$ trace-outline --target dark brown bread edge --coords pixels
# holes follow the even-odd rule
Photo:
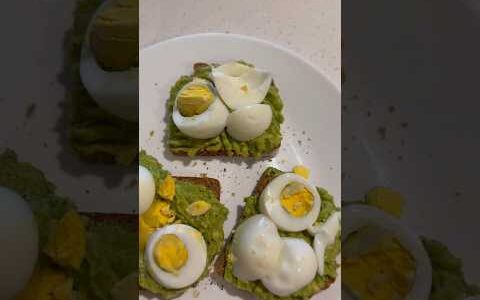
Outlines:
[[[234,229],[226,241],[226,242],[222,251],[219,255],[217,259],[214,264],[214,269],[217,274],[223,277],[225,272],[227,261],[227,255],[226,253],[227,247],[230,243],[232,239],[235,228]],[[266,187],[274,178],[271,174],[264,172],[258,181],[253,191],[252,196],[260,196],[260,195]],[[335,279],[327,280],[324,290],[328,289]],[[236,223],[235,227],[239,225]]]

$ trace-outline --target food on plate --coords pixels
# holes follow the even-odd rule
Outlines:
[[[265,170],[257,184],[252,195],[246,198],[243,213],[222,256],[217,260],[216,269],[226,280],[238,288],[250,292],[260,299],[306,299],[327,288],[334,282],[337,275],[337,257],[340,252],[340,232],[339,209],[335,204],[333,198],[326,190],[314,187],[307,181],[308,176],[302,177],[294,172],[286,172],[270,167]],[[309,173],[307,168],[302,166],[301,175]],[[300,168],[295,168],[296,173]],[[309,217],[314,213],[314,218]]]
[[[139,217],[139,283],[141,288],[157,295],[164,299],[169,299],[182,295],[185,290],[197,282],[208,273],[208,267],[221,249],[224,241],[223,225],[229,211],[219,202],[220,192],[220,185],[217,180],[205,177],[172,177],[155,158],[141,151],[139,157],[139,164],[151,175],[140,177],[140,195],[144,194],[143,188],[150,189],[149,185],[141,181],[150,177],[154,179],[155,190],[154,199],[149,206]]]
[[[0,211],[9,213],[2,217],[0,235],[4,243],[4,233],[8,236],[8,244],[3,243],[2,247],[9,250],[8,261],[0,260],[2,278],[9,278],[1,281],[0,299],[31,300],[50,300],[83,299],[101,300],[105,299],[120,300],[137,298],[125,298],[125,295],[138,295],[137,272],[137,236],[136,225],[137,215],[79,213],[70,201],[56,194],[54,185],[47,180],[41,172],[28,163],[19,162],[14,152],[8,150],[0,155],[0,199],[0,205],[8,205],[8,209]],[[121,289],[123,297],[115,297]],[[98,278],[108,279],[99,284]],[[14,264],[15,270],[9,269]],[[127,279],[134,277],[134,281]]]
[[[416,277],[416,269],[422,261],[419,256],[405,247],[395,233],[376,226],[371,225],[362,227],[348,235],[342,243],[342,283],[349,293],[361,298],[376,299],[403,299],[410,293]],[[451,253],[447,247],[438,241],[423,237],[420,242],[428,256],[427,260],[432,269],[430,289],[428,299],[432,300],[447,299],[462,299],[466,297],[480,295],[480,287],[465,281],[462,261]],[[396,218],[401,218],[405,199],[399,192],[386,187],[374,187],[368,191],[363,199],[353,203],[377,208]],[[347,209],[353,204],[346,203]],[[425,285],[421,281],[418,285]]]
[[[66,45],[66,53],[65,76],[68,80],[67,96],[72,102],[70,113],[71,119],[69,138],[72,147],[79,156],[88,161],[127,164],[133,164],[138,154],[138,8],[138,0],[110,0],[106,1],[88,0],[78,0],[76,4],[73,27],[69,32]]]
[[[193,75],[187,76],[182,76],[171,89],[168,104],[168,129],[169,133],[168,140],[169,149],[175,154],[193,156],[237,156],[258,158],[274,152],[281,144],[282,136],[280,128],[283,121],[282,109],[283,103],[270,73],[240,61],[233,61],[222,64],[195,63]]]

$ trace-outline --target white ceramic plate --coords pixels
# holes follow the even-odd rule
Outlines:
[[[310,64],[290,51],[265,41],[243,36],[228,34],[199,34],[168,40],[141,50],[140,55],[140,134],[139,138],[140,148],[159,159],[162,164],[175,175],[197,176],[202,173],[220,180],[222,185],[222,202],[229,208],[230,213],[224,228],[227,237],[235,223],[238,209],[243,205],[243,198],[250,194],[263,170],[268,166],[273,166],[283,170],[290,170],[294,165],[302,164],[311,168],[311,182],[325,188],[335,196],[337,203],[340,203],[341,184],[341,113],[340,92],[317,70]],[[253,63],[258,67],[271,71],[284,102],[285,122],[282,127],[283,139],[282,146],[274,158],[257,161],[234,158],[199,158],[193,159],[171,155],[165,147],[166,125],[166,104],[170,88],[181,75],[190,74],[193,64],[200,61],[209,62],[222,62],[240,59]],[[187,291],[180,299],[227,299],[248,299],[252,297],[235,289],[216,277],[204,279],[198,286]],[[315,296],[314,299],[340,299],[340,276],[331,288]],[[144,295],[143,298],[156,298]]]

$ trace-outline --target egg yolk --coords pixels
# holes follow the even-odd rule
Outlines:
[[[295,217],[302,217],[309,213],[311,210],[314,202],[314,198],[311,192],[303,185],[299,183],[291,183],[281,192],[281,204],[284,210],[285,210],[291,215]]]
[[[200,200],[192,203],[188,206],[186,210],[190,215],[194,216],[198,216],[202,215],[206,213],[210,210],[211,206],[212,205],[207,202],[202,200]]]
[[[374,300],[382,300],[401,299],[405,298],[411,288],[411,284],[415,271],[415,263],[414,259],[408,251],[404,249],[396,239],[391,239],[381,245],[373,248],[360,255],[349,258],[344,258],[342,262],[342,280],[347,287],[361,299]]]
[[[191,117],[202,113],[207,110],[213,101],[214,97],[211,91],[206,85],[193,84],[181,90],[178,96],[177,101],[177,105],[180,112],[183,116],[187,117]]]
[[[140,216],[139,219],[139,250],[143,252],[150,236],[155,230],[155,228],[148,225],[144,220],[142,216]]]
[[[401,194],[391,189],[383,187],[376,187],[367,192],[365,199],[365,202],[370,205],[374,206],[396,217],[401,217],[405,200]]]
[[[46,266],[41,267],[37,266],[28,284],[14,299],[17,300],[29,300],[33,299],[40,300],[73,299],[73,279],[66,273],[57,268]]]
[[[310,171],[307,167],[300,165],[293,167],[293,172],[298,175],[306,179],[308,179],[310,174]]]
[[[155,228],[159,228],[173,222],[175,218],[175,212],[170,208],[170,204],[166,201],[160,200],[155,200],[150,207],[142,216],[143,221],[149,226]]]
[[[165,179],[163,181],[159,186],[157,191],[160,196],[161,197],[166,200],[172,201],[175,195],[176,191],[175,181],[171,175],[167,175]]]
[[[157,265],[165,271],[170,273],[174,273],[180,270],[184,266],[188,259],[188,252],[182,240],[178,238],[175,234],[164,234],[158,241],[155,246],[154,253],[154,258]]]

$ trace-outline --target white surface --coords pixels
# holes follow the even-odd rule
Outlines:
[[[267,40],[292,50],[313,63],[338,89],[340,86],[340,73],[341,57],[340,53],[341,15],[341,1],[335,0],[247,0],[239,1],[205,0],[200,1],[192,0],[140,0],[140,47],[142,48],[170,38],[190,34],[208,32],[218,32],[240,34],[251,36]]]
[[[363,205],[351,205],[346,207],[342,211],[343,218],[342,227],[343,239],[347,238],[351,233],[365,226],[378,226],[394,235],[398,240],[411,254],[415,258],[416,268],[415,277],[410,291],[404,300],[428,299],[430,294],[432,277],[432,269],[429,258],[418,236],[405,227],[395,218],[376,208]],[[347,300],[351,300],[353,298],[347,297]]]
[[[294,165],[303,164],[311,168],[311,182],[316,185],[326,187],[339,202],[341,189],[340,132],[340,93],[313,67],[292,53],[284,49],[263,41],[234,35],[210,34],[173,39],[142,50],[140,54],[140,118],[142,122],[140,128],[140,147],[160,160],[166,168],[176,175],[198,175],[203,172],[210,177],[218,178],[222,184],[222,202],[231,210],[224,228],[225,234],[229,234],[235,222],[238,209],[243,205],[242,199],[250,194],[263,170],[268,166],[273,166],[283,170],[291,170]],[[284,110],[285,122],[282,127],[284,139],[278,154],[270,160],[266,159],[255,161],[236,158],[203,158],[191,159],[172,155],[165,149],[166,105],[170,88],[181,75],[191,73],[192,64],[199,61],[212,62],[221,62],[234,59],[243,59],[271,72],[285,104]],[[198,299],[244,299],[249,297],[226,284],[224,292],[215,285],[210,285],[208,277],[197,287]],[[314,299],[340,299],[339,278],[336,282],[330,289],[315,296]],[[192,298],[192,288],[181,299]]]

